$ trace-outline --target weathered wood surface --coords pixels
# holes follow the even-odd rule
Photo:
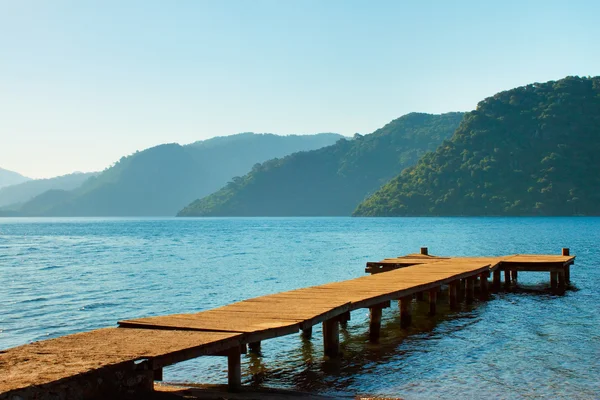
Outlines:
[[[514,255],[502,257],[438,257],[421,254],[413,254],[406,256],[369,263],[375,268],[389,266],[391,270],[354,279],[264,296],[197,313],[142,318],[118,322],[121,328],[108,328],[35,343],[0,352],[0,395],[13,390],[76,378],[86,373],[119,366],[136,360],[147,359],[149,367],[155,370],[171,364],[204,355],[219,354],[235,351],[236,358],[241,345],[298,332],[309,332],[313,325],[324,322],[326,326],[326,348],[334,352],[338,320],[353,310],[361,308],[374,308],[389,301],[403,298],[406,303],[414,293],[429,292],[431,313],[435,313],[437,291],[441,285],[454,284],[465,279],[471,281],[481,274],[487,277],[490,271],[529,270],[562,271],[562,282],[564,287],[566,268],[574,262],[574,256],[535,255]],[[235,357],[230,357],[230,363],[236,364],[234,372],[238,370]]]
[[[155,368],[202,355],[215,353],[239,344],[240,334],[227,333],[168,330],[107,328],[81,333],[33,343],[0,352],[0,394],[33,386],[39,386],[66,379],[75,378],[81,375],[104,368],[118,368],[121,364],[136,360],[148,359],[150,363],[149,368]]]

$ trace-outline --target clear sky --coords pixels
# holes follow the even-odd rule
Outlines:
[[[285,134],[335,132],[348,135],[371,132],[391,120],[412,111],[436,113],[473,110],[479,101],[497,92],[530,83],[559,79],[568,75],[600,75],[600,1],[510,1],[455,1],[247,0],[233,1],[71,0],[0,0],[0,166],[33,177],[47,177],[78,171],[102,170],[124,155],[165,142],[187,143],[215,136],[249,131]]]

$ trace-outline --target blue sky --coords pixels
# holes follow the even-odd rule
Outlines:
[[[187,143],[215,136],[248,131],[287,134],[298,133],[337,132],[348,135],[371,132],[391,120],[412,111],[436,113],[473,110],[479,101],[497,92],[530,83],[559,79],[568,75],[599,75],[600,1],[342,1],[332,0],[310,1],[184,1],[118,0],[88,1],[0,0],[0,166],[33,177],[46,177],[78,171],[102,170],[124,155],[165,142]]]

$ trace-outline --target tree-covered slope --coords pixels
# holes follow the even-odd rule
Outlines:
[[[0,167],[0,188],[6,187],[11,185],[15,185],[30,180],[30,178],[24,176],[16,172],[7,170]]]
[[[82,185],[84,181],[93,176],[97,175],[97,173],[74,173],[47,179],[37,179],[31,180],[18,184],[5,187],[0,189],[0,207],[26,202],[48,190],[72,190]]]
[[[600,77],[588,78],[568,77],[562,80],[530,85],[499,93],[480,102],[476,110],[467,114],[451,140],[445,142],[433,153],[427,154],[413,167],[404,171],[359,206],[353,214],[359,216],[453,215],[600,215],[600,87]]]
[[[357,135],[351,140],[341,139],[334,145],[317,150],[296,153],[282,159],[276,159],[254,166],[251,172],[242,177],[237,177],[217,192],[192,203],[180,212],[179,216],[297,216],[350,215],[360,201],[406,167],[415,163],[421,155],[436,148],[443,140],[451,136],[462,118],[462,113],[451,113],[440,115],[413,113],[397,119],[371,134],[363,136]]]
[[[275,157],[281,157],[299,150],[314,149],[333,143],[342,136],[335,134],[277,136],[279,135],[246,133],[223,138],[215,138],[189,145],[167,144],[154,147],[122,158],[115,164],[98,175],[87,180],[77,189],[70,191],[53,191],[44,193],[28,202],[15,212],[19,215],[38,216],[172,216],[192,200],[215,191],[233,177],[248,172],[255,163]]]

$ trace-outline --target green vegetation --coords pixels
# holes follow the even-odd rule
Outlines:
[[[397,119],[371,134],[363,136],[356,134],[353,140],[341,139],[334,145],[317,150],[296,153],[281,159],[276,159],[254,166],[251,172],[242,177],[237,177],[217,192],[194,202],[180,212],[178,216],[298,216],[349,215],[363,199],[405,168],[415,163],[425,152],[433,150],[445,139],[450,137],[462,119],[463,113],[451,113],[440,115],[413,113]]]
[[[360,216],[482,215],[600,215],[600,175],[597,170],[600,165],[600,77],[588,78],[568,77],[562,80],[530,85],[499,93],[480,102],[476,110],[467,114],[451,140],[445,142],[433,153],[425,155],[415,166],[404,171],[359,206],[353,215]]]
[[[279,136],[271,134],[244,133],[227,137],[218,137],[189,145],[167,144],[154,147],[122,158],[117,163],[96,176],[88,179],[78,188],[70,191],[52,190],[41,194],[17,208],[7,207],[0,211],[3,215],[42,216],[171,216],[194,199],[208,194],[218,189],[234,176],[245,173],[256,163],[302,150],[314,149],[335,143],[342,135],[331,134]]]

